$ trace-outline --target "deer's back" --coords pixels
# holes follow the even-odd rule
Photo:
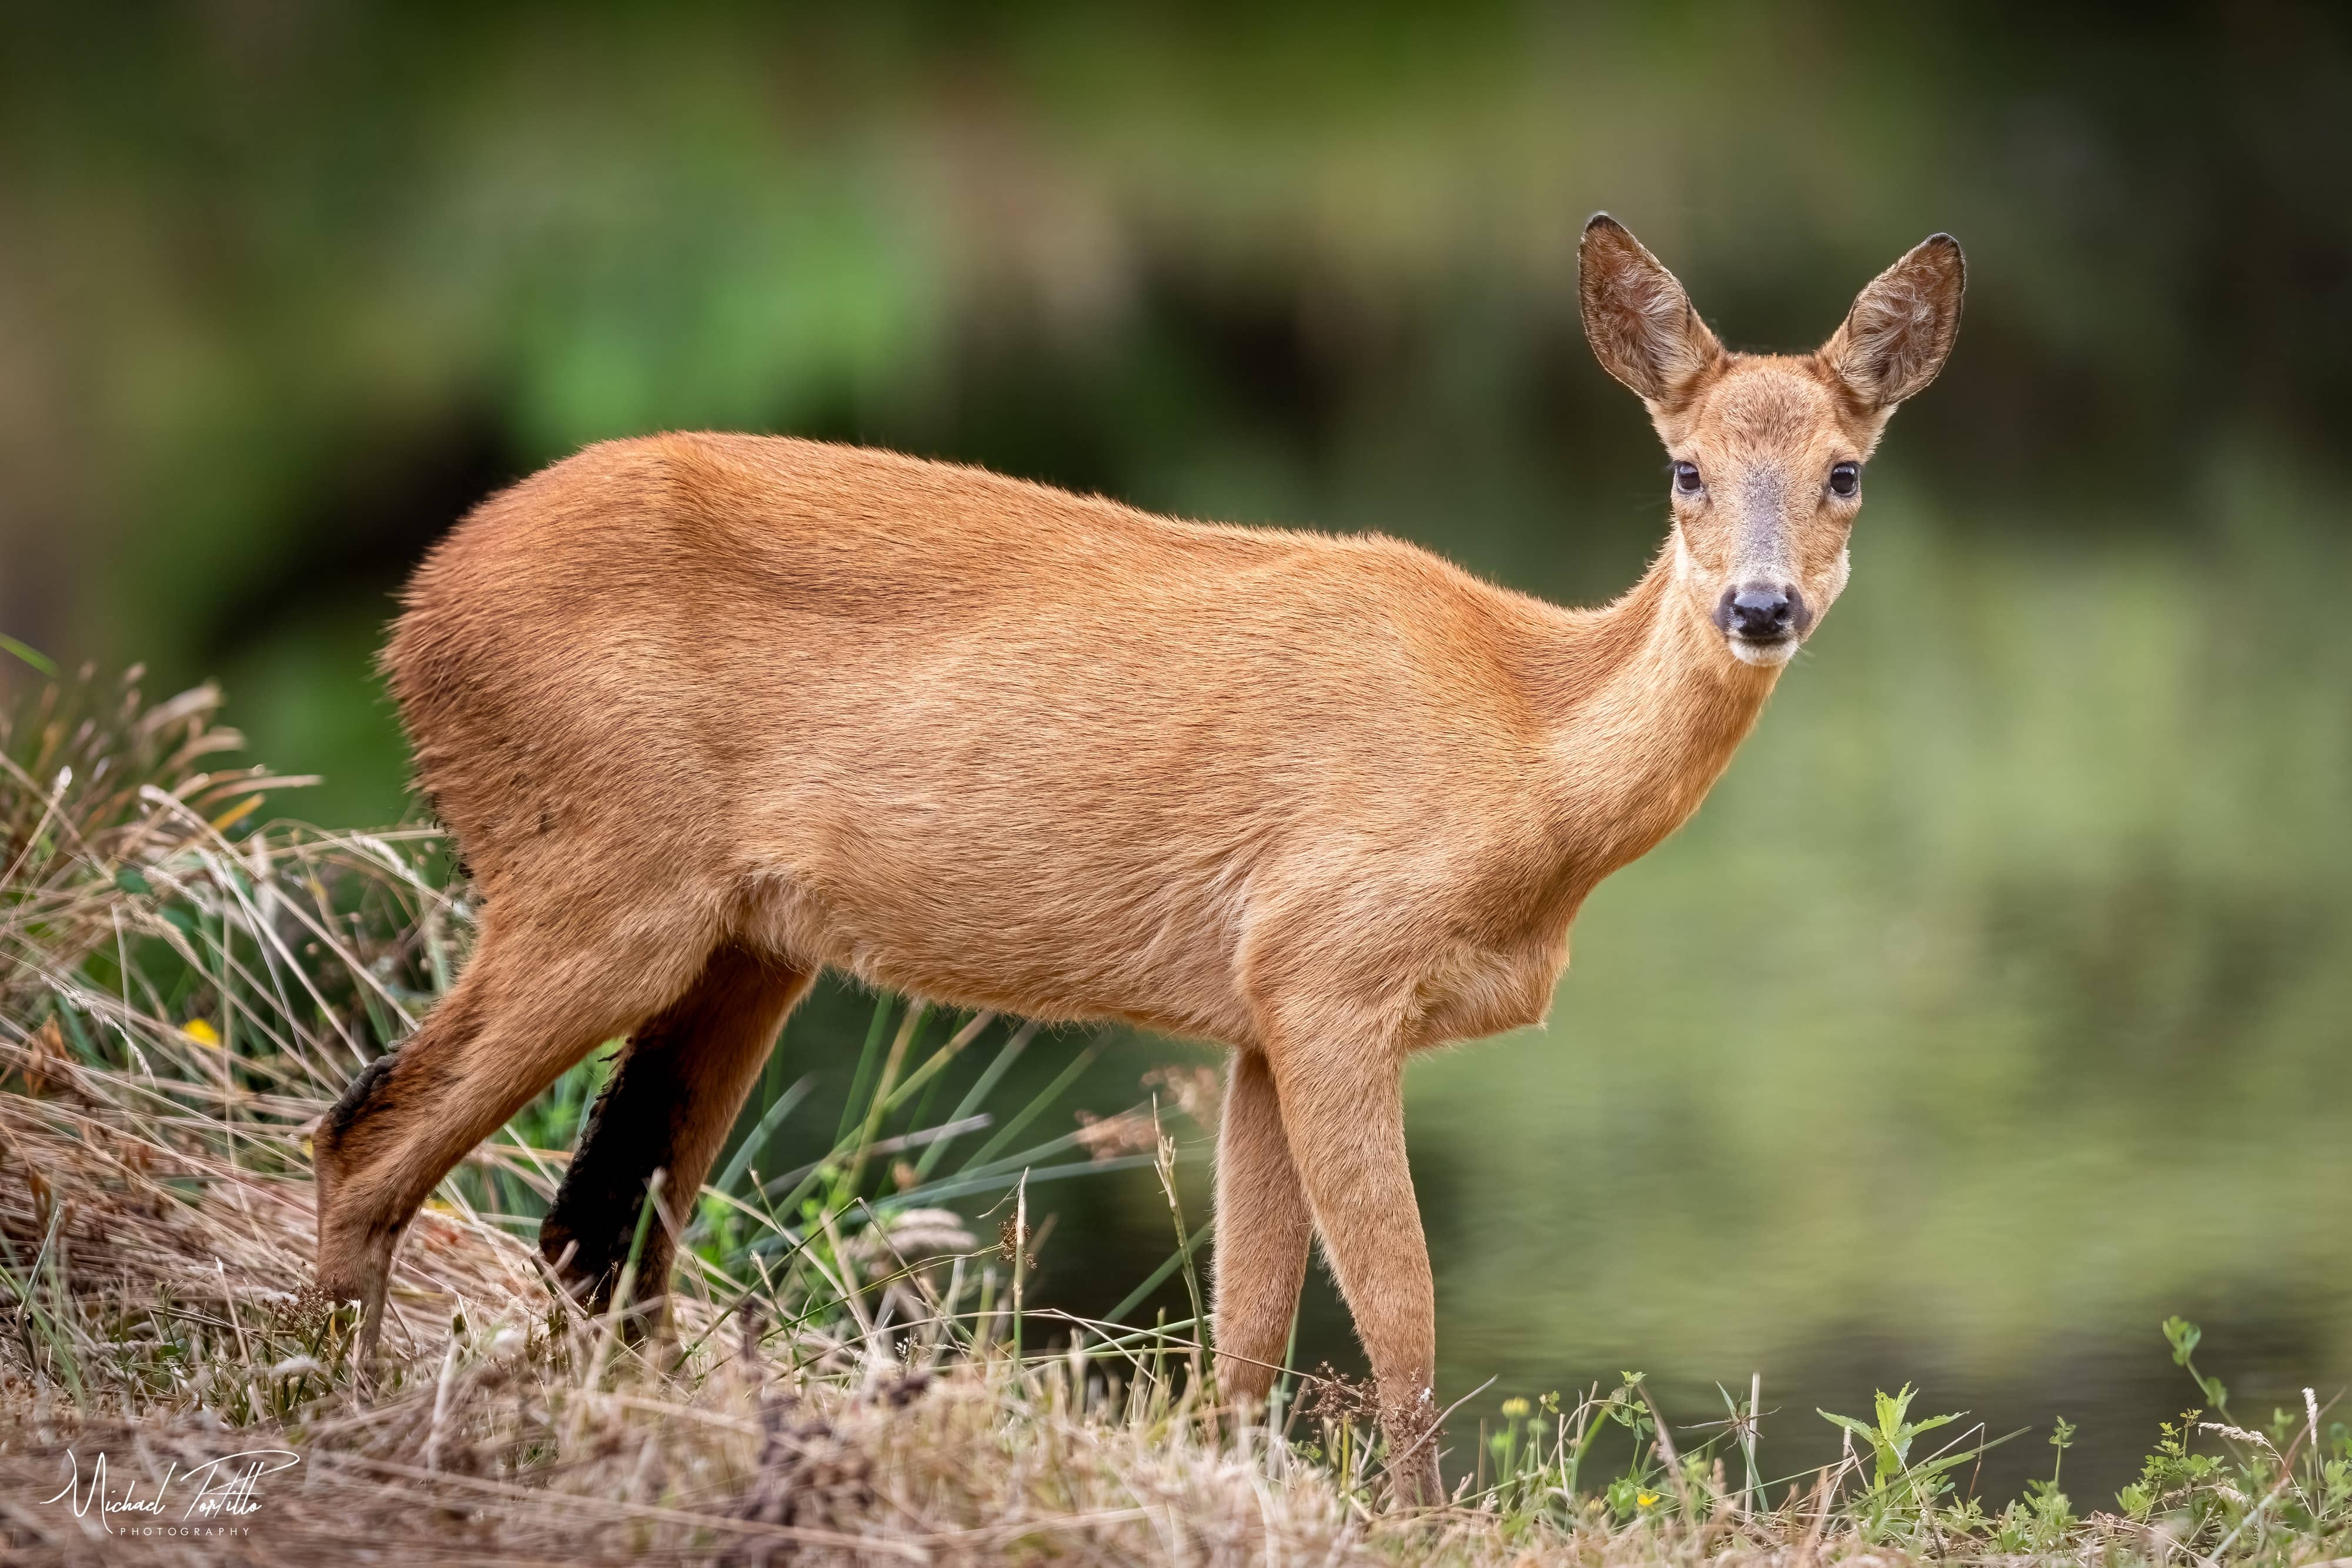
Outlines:
[[[968,469],[799,440],[669,435],[593,448],[485,503],[419,569],[386,661],[431,794],[493,897],[618,897],[685,888],[700,911],[801,956],[937,998],[1067,1018],[1108,1013],[1234,1039],[1236,955],[1252,918],[1305,918],[1311,904],[1353,902],[1357,920],[1475,918],[1449,905],[1507,870],[1532,833],[1536,737],[1504,669],[1516,618],[1552,613],[1394,541],[1192,525]]]

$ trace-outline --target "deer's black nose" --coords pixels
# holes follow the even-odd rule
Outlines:
[[[1796,590],[1750,583],[1726,591],[1720,607],[1720,622],[1726,633],[1757,641],[1776,641],[1788,636],[1801,624],[1802,600]]]

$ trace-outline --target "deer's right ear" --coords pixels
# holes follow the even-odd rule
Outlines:
[[[1723,347],[1696,314],[1680,283],[1623,226],[1605,214],[1596,214],[1586,225],[1579,247],[1580,311],[1588,340],[1603,368],[1655,408],[1679,404],[1700,376],[1722,359]]]
[[[1917,393],[1934,380],[1948,355],[1957,333],[1966,287],[1966,267],[1960,246],[1950,235],[1937,233],[1914,248],[1861,291],[1845,322],[1820,351],[1820,360],[1842,381],[1852,399],[1865,410],[1886,411]]]

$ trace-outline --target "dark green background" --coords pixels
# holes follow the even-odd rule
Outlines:
[[[516,12],[220,3],[104,24],[62,7],[11,19],[0,55],[0,629],[70,661],[148,662],[155,686],[219,675],[258,756],[329,779],[299,809],[331,824],[387,821],[408,810],[401,739],[369,664],[406,567],[474,499],[597,436],[701,425],[814,434],[960,458],[1183,514],[1400,532],[1514,586],[1589,601],[1630,583],[1664,532],[1663,461],[1635,404],[1590,361],[1574,320],[1572,237],[1599,206],[1632,224],[1735,346],[1809,348],[1870,275],[1935,228],[1964,240],[1972,284],[1958,354],[1874,464],[1851,588],[1701,817],[1592,899],[1549,1030],[1415,1065],[1412,1135],[1439,1272],[1446,1398],[1500,1375],[1482,1403],[1644,1367],[1686,1419],[1762,1370],[1769,1470],[1833,1451],[1814,1404],[1852,1410],[1905,1378],[2003,1428],[2063,1412],[2084,1425],[2069,1490],[2098,1504],[2189,1389],[2156,1333],[2167,1312],[2194,1316],[2243,1416],[2352,1379],[2352,574],[2341,438],[2352,408],[2352,55],[2330,11],[2279,4],[2074,20],[2042,7],[1229,7],[1185,24],[1073,7],[636,8]],[[1167,1222],[1148,1181],[1066,1185],[1045,1286],[1076,1307],[1104,1307],[1163,1254]],[[865,1004],[827,993],[789,1031],[790,1064],[845,1080]],[[1115,1110],[1170,1048],[1119,1042],[1076,1102]],[[1321,1284],[1305,1326],[1309,1356],[1354,1354]],[[2038,1440],[2000,1451],[1989,1483],[2047,1461]]]

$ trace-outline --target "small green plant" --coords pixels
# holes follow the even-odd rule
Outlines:
[[[2202,1410],[2185,1411],[2178,1422],[2161,1423],[2156,1450],[2145,1458],[2139,1479],[2119,1491],[2117,1500],[2122,1511],[2130,1518],[2146,1522],[2160,1510],[2168,1512],[2181,1511],[2193,1516],[2211,1513],[2214,1504],[2208,1493],[2223,1472],[2221,1460],[2213,1456],[2192,1452],[2189,1444]],[[2193,1519],[2201,1527],[2203,1518]]]
[[[1743,1511],[1753,1511],[1761,1501],[1762,1483],[1759,1469],[1758,1450],[1760,1438],[1760,1419],[1761,1374],[1751,1376],[1750,1393],[1744,1404],[1736,1400],[1718,1384],[1717,1388],[1728,1413],[1726,1427],[1738,1446],[1743,1460],[1744,1471],[1739,1498]]]
[[[1915,1422],[1906,1419],[1915,1392],[1906,1382],[1895,1396],[1876,1392],[1874,1424],[1822,1410],[1818,1412],[1826,1419],[1862,1438],[1874,1457],[1874,1489],[1882,1491],[1906,1478],[1917,1481],[1953,1467],[1958,1459],[1950,1459],[1914,1471],[1907,1464],[1912,1444],[1920,1434],[1946,1426],[1959,1417],[1957,1414],[1940,1415]]]
[[[2227,1389],[2220,1378],[2203,1375],[2195,1365],[2191,1355],[2201,1339],[2201,1329],[2195,1323],[2175,1314],[2168,1317],[2160,1326],[2165,1336],[2171,1347],[2175,1363],[2189,1371],[2211,1406],[2226,1418],[2229,1415]]]
[[[2072,1444],[2076,1428],[2063,1416],[2056,1417],[2050,1444],[2057,1452],[2051,1477],[2028,1481],[2023,1498],[2008,1505],[1995,1527],[1995,1542],[2001,1551],[2011,1552],[2053,1551],[2077,1525],[2068,1497],[2059,1488],[2063,1452]]]
[[[2206,1420],[2202,1409],[2186,1411],[2178,1422],[2162,1423],[2156,1450],[2145,1458],[2139,1477],[2116,1494],[2121,1512],[2217,1562],[2237,1552],[2253,1557],[2288,1542],[2340,1542],[2352,1535],[2352,1436],[2339,1421],[2321,1430],[2323,1411],[2315,1390],[2305,1388],[2301,1409],[2274,1408],[2267,1431],[2252,1430],[2229,1418]],[[2160,1325],[2177,1364],[2187,1369],[2201,1393],[2220,1406],[2225,1392],[2219,1379],[2200,1373],[2190,1357],[2202,1338],[2198,1325],[2176,1316]],[[2210,1452],[2196,1448],[2201,1436],[2215,1445]]]

